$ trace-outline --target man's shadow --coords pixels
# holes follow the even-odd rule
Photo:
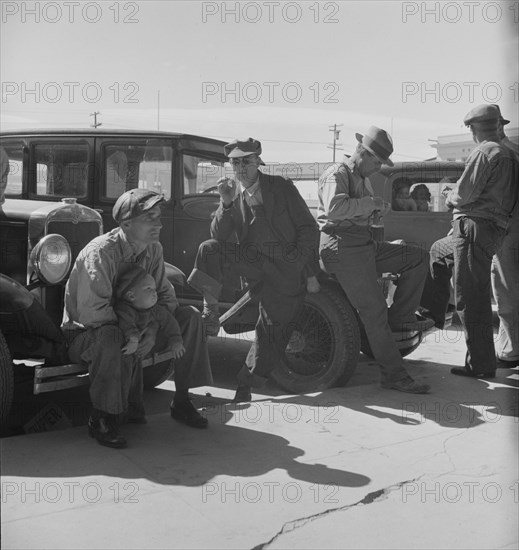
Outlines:
[[[303,450],[291,445],[287,439],[270,433],[228,424],[234,413],[228,411],[219,418],[215,415],[211,415],[210,426],[207,430],[195,430],[177,423],[160,415],[155,415],[146,426],[126,426],[121,430],[131,443],[126,449],[116,450],[101,447],[87,437],[83,430],[55,431],[18,439],[11,453],[8,445],[4,447],[2,471],[4,476],[62,478],[100,475],[136,479],[144,478],[158,484],[194,487],[204,485],[219,476],[242,477],[256,477],[265,475],[274,470],[285,470],[293,480],[344,487],[361,487],[370,483],[370,478],[362,474],[346,470],[330,468],[323,464],[306,463],[298,460],[305,455]],[[45,438],[38,452],[38,460],[19,460],[19,453],[35,447],[35,438]]]

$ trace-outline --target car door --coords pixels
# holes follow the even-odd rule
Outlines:
[[[218,206],[220,199],[216,186],[219,177],[232,176],[231,168],[227,163],[223,151],[223,143],[211,140],[189,136],[183,136],[179,141],[177,147],[178,154],[177,171],[175,181],[174,222],[174,232],[177,237],[174,242],[173,263],[187,275],[192,271],[200,243],[210,238],[210,228],[212,217]],[[189,287],[185,287],[182,296],[187,299],[196,299],[196,293]]]
[[[445,204],[445,200],[442,193],[445,187],[454,187],[463,170],[463,165],[459,163],[449,163],[425,162],[420,164],[414,163],[414,167],[404,167],[389,174],[385,182],[384,199],[391,204],[391,210],[384,217],[384,230],[385,240],[403,239],[406,243],[418,245],[428,251],[435,241],[446,236],[451,228],[452,213]]]

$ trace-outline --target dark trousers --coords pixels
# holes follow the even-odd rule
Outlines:
[[[421,299],[421,306],[429,310],[437,325],[443,328],[448,307],[451,291],[451,279],[454,267],[454,243],[452,235],[448,236],[433,243],[430,250],[430,263]]]
[[[214,297],[219,297],[223,281],[230,277],[243,276],[252,285],[259,282],[263,283],[254,298],[258,300],[259,317],[255,329],[255,340],[248,353],[244,367],[238,377],[241,382],[257,387],[264,384],[269,374],[279,364],[286,361],[285,350],[303,304],[306,290],[301,274],[291,262],[268,258],[259,253],[259,247],[219,241],[212,239],[201,243],[195,262],[195,267],[188,280],[189,284],[204,295],[208,294]]]
[[[406,323],[414,322],[416,318],[415,314],[422,291],[424,278],[427,267],[427,252],[416,246],[372,241],[370,230],[366,227],[360,227],[353,231],[329,235],[321,234],[321,257],[328,273],[335,274],[352,305],[356,308],[363,323],[369,343],[375,359],[380,365],[383,381],[397,381],[407,376],[400,353],[395,342],[392,330],[405,331]],[[377,274],[386,272],[400,273],[393,304],[389,310],[381,288],[377,281]]]
[[[105,325],[100,327],[77,332],[69,346],[69,356],[72,361],[88,365],[90,381],[90,396],[93,408],[111,414],[143,414],[142,397],[142,363],[133,355],[122,355],[121,350],[125,342],[123,334],[117,325]],[[174,378],[176,387],[181,389],[212,384],[212,376],[202,320],[197,309],[190,306],[183,306],[176,309],[175,316],[179,323],[186,352],[182,358],[175,360]],[[159,329],[156,345],[152,352],[165,350]]]
[[[457,219],[453,222],[453,232],[452,236],[454,260],[454,287],[457,312],[463,325],[467,346],[465,366],[468,370],[477,374],[484,373],[493,373],[496,368],[496,358],[493,337],[493,331],[491,297],[491,274],[492,258],[499,248],[504,236],[504,231],[491,221],[477,218],[462,217]]]

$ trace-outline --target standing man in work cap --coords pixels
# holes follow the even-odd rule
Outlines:
[[[200,314],[196,308],[179,306],[174,290],[166,277],[162,246],[160,242],[162,195],[146,189],[132,189],[119,197],[113,208],[113,216],[119,227],[92,240],[79,254],[72,269],[65,291],[65,307],[62,327],[69,341],[69,357],[75,362],[87,364],[90,378],[90,393],[93,409],[88,425],[90,434],[102,445],[117,448],[125,447],[126,441],[120,433],[118,425],[122,416],[130,422],[141,424],[145,422],[142,400],[142,374],[141,361],[121,351],[125,344],[124,334],[117,325],[118,319],[113,307],[116,299],[115,287],[117,280],[129,270],[138,266],[155,279],[158,306],[162,307],[174,316],[180,326],[185,353],[175,361],[175,395],[171,405],[171,417],[193,427],[202,428],[207,426],[207,419],[201,416],[190,402],[187,390],[191,387],[212,384],[209,358]],[[142,359],[152,352],[165,351],[155,324],[150,326],[141,335],[136,355]]]
[[[431,262],[422,300],[422,304],[439,327],[443,325],[448,302],[450,278],[453,271],[456,310],[464,330],[467,348],[464,367],[451,368],[451,374],[477,378],[495,378],[496,358],[493,337],[491,298],[491,269],[493,258],[502,245],[518,195],[518,162],[512,151],[501,143],[498,133],[501,115],[499,108],[495,105],[484,104],[476,107],[467,114],[462,122],[470,128],[474,140],[477,145],[466,161],[465,169],[454,189],[445,192],[446,205],[453,208],[452,231],[448,236],[434,243],[431,248]]]
[[[251,401],[251,388],[263,386],[272,370],[285,360],[285,350],[298,315],[302,308],[306,291],[316,292],[320,289],[316,276],[319,270],[317,259],[318,233],[316,222],[292,181],[279,176],[271,176],[258,170],[263,163],[261,159],[261,143],[257,140],[250,138],[241,140],[237,139],[225,145],[224,151],[232,166],[234,178],[222,178],[217,182],[221,200],[211,225],[211,239],[200,245],[194,269],[189,278],[189,284],[204,295],[204,317],[211,335],[218,332],[218,304],[223,282],[234,275],[245,277],[258,304],[258,319],[256,325],[255,338],[238,378],[239,382],[234,402]]]
[[[361,318],[373,354],[381,369],[383,387],[404,392],[421,394],[429,391],[429,386],[415,381],[408,374],[394,338],[393,332],[416,332],[425,330],[434,324],[429,320],[418,318],[415,313],[418,306],[427,269],[427,253],[417,246],[376,241],[373,237],[372,228],[375,216],[383,215],[390,207],[381,197],[375,196],[368,177],[379,171],[383,164],[393,166],[390,156],[393,152],[393,142],[386,131],[372,125],[364,135],[356,133],[357,147],[351,157],[344,157],[343,162],[332,165],[323,173],[319,181],[318,194],[319,199],[317,220],[321,231],[320,254],[326,270],[335,276]],[[389,310],[382,290],[378,282],[378,273],[385,272],[400,274],[393,304]]]
[[[496,349],[497,367],[512,368],[519,365],[519,201],[516,201],[506,233],[500,248],[493,258],[492,267],[492,286],[494,298],[497,305],[497,311],[500,323]],[[509,148],[519,161],[519,145],[512,142],[506,135],[503,127],[511,122],[502,116],[498,106],[494,105],[499,111],[498,136],[501,144]],[[514,185],[519,185],[517,178]]]

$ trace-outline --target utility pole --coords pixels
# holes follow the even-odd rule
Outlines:
[[[97,128],[97,127],[102,125],[102,123],[101,122],[97,122],[97,115],[100,115],[101,113],[97,111],[94,112],[89,115],[94,117],[94,122],[95,123],[91,124],[91,127]]]
[[[333,145],[328,145],[327,148],[333,148],[333,162],[335,162],[336,156],[336,149],[340,149],[341,150],[343,149],[342,144],[338,143],[339,137],[341,130],[336,129],[344,125],[342,124],[334,124],[333,126],[329,126],[329,131],[333,131]]]

